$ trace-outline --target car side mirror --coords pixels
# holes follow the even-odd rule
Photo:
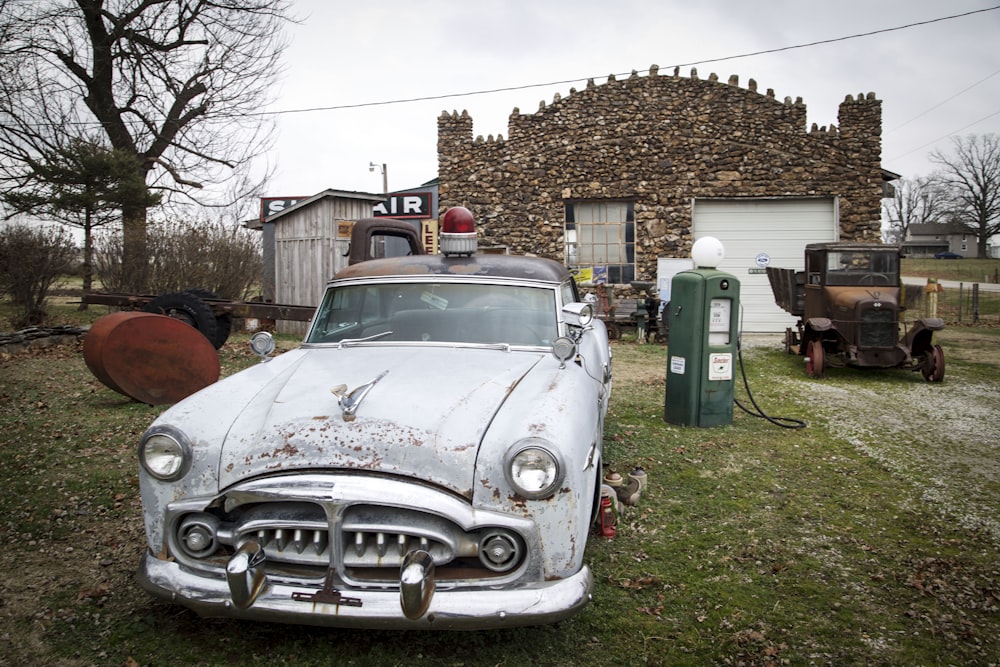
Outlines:
[[[269,361],[269,356],[274,350],[276,346],[273,336],[269,332],[261,331],[254,334],[250,340],[250,345],[252,352],[260,357],[261,362]]]

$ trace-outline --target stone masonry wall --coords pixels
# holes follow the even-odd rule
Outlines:
[[[838,127],[806,129],[806,108],[801,99],[777,101],[772,90],[758,94],[754,80],[742,89],[734,75],[724,84],[714,75],[701,80],[694,69],[688,77],[663,75],[652,65],[647,76],[632,75],[622,81],[611,77],[601,86],[589,81],[585,89],[540,105],[538,112],[524,116],[515,108],[509,119],[509,137],[473,137],[473,122],[467,112],[443,113],[438,120],[438,135],[440,212],[456,204],[470,208],[478,221],[481,246],[507,246],[514,254],[533,254],[563,261],[564,202],[571,201],[619,199],[636,202],[636,279],[655,280],[657,257],[687,257],[690,251],[692,198],[787,197],[839,197],[841,239],[876,242],[880,239],[881,169],[881,102],[872,94],[847,97],[839,108]]]

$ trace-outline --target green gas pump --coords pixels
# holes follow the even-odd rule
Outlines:
[[[739,298],[739,282],[736,277],[716,269],[724,256],[723,244],[713,237],[703,237],[694,244],[691,254],[697,268],[676,274],[672,279],[669,307],[669,335],[664,420],[672,424],[707,427],[731,424],[733,416],[735,366],[737,359]]]

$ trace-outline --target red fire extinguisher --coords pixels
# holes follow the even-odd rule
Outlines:
[[[616,519],[615,510],[612,500],[613,490],[606,486],[603,487],[600,502],[600,533],[603,537],[610,538],[615,537],[616,531]]]

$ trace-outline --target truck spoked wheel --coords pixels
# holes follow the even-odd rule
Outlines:
[[[153,299],[143,308],[144,312],[159,314],[180,320],[195,328],[207,338],[215,346],[217,331],[217,325],[216,318],[210,307],[200,298],[189,292],[166,293]]]
[[[808,376],[815,378],[822,378],[823,372],[825,361],[825,352],[822,345],[822,341],[818,340],[813,340],[808,343],[806,360],[806,371]]]
[[[942,382],[945,374],[945,363],[943,351],[940,345],[935,345],[924,354],[924,362],[921,371],[924,378],[930,382]]]
[[[216,326],[216,333],[212,340],[214,348],[219,349],[227,342],[232,330],[232,316],[228,313],[223,313],[215,316]],[[201,288],[186,289],[187,294],[191,294],[200,299],[219,299],[218,295],[209,290]]]

